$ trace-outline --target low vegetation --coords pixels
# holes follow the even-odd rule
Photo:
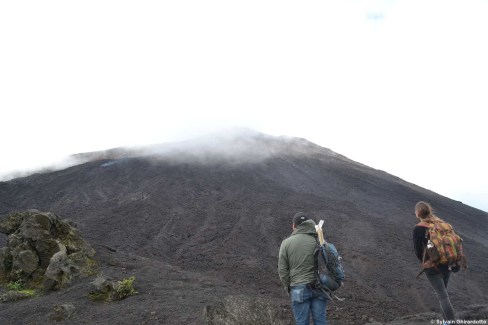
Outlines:
[[[137,292],[134,287],[133,284],[135,280],[135,279],[134,275],[130,277],[117,282],[117,284],[115,288],[114,296],[115,300],[121,300],[133,295],[137,294]]]
[[[7,302],[20,300],[32,298],[38,295],[36,290],[26,288],[24,282],[19,280],[15,281],[12,281],[6,284],[6,290],[8,291],[0,295],[0,301]]]
[[[112,281],[106,278],[102,274],[92,283],[94,288],[89,294],[89,298],[93,301],[104,302],[108,302],[121,300],[138,293],[134,287],[135,276],[130,277],[119,281]]]

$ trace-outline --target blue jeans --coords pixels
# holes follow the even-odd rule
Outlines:
[[[299,325],[309,325],[310,317],[310,313],[312,316],[314,325],[327,325],[326,312],[327,300],[319,290],[314,290],[304,285],[291,286],[290,290],[291,302],[296,324]]]

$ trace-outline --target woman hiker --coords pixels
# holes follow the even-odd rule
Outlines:
[[[422,267],[425,267],[425,272],[429,281],[433,288],[439,300],[444,319],[445,320],[455,320],[454,310],[451,304],[447,290],[448,283],[451,272],[448,265],[435,265],[426,261]],[[426,223],[431,224],[444,221],[433,214],[432,208],[427,202],[419,201],[415,207],[415,215],[421,222],[415,226],[413,233],[413,240],[415,252],[418,259],[423,263],[424,255],[424,251],[427,246],[429,235],[428,228],[421,225]]]

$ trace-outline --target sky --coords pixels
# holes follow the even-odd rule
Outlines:
[[[488,189],[485,110],[488,106],[488,0],[438,1],[396,0],[290,1],[212,1],[48,1],[1,1],[0,7],[0,178],[11,172],[48,165],[72,154],[117,147],[185,140],[223,128],[245,127],[269,134],[301,137],[362,163],[488,212]]]

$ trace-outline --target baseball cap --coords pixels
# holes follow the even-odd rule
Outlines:
[[[297,212],[293,218],[293,224],[296,226],[300,225],[302,222],[308,220],[309,218],[306,213],[302,212]]]

